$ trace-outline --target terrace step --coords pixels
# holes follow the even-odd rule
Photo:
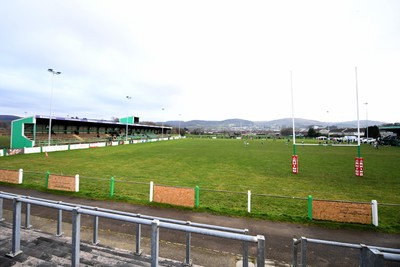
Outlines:
[[[21,241],[20,246],[22,253],[19,254],[12,258],[4,255],[9,253],[12,246],[12,232],[11,225],[7,223],[0,223],[0,267],[19,266],[71,266],[71,238],[65,237],[58,237],[50,234],[35,230],[29,230],[21,229]],[[80,242],[80,264],[84,266],[94,266],[98,267],[107,266],[151,266],[151,258],[147,255],[138,256],[129,251],[120,249],[113,248],[101,245],[95,245],[84,242]],[[182,266],[181,262],[160,258],[159,261],[159,266]]]

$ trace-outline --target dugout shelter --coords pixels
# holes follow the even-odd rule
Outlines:
[[[396,146],[400,146],[400,125],[387,125],[385,126],[380,126],[379,129],[381,131],[392,132],[393,134],[394,135],[390,135],[383,137],[385,138],[380,139],[381,143],[381,144],[386,145]]]
[[[159,134],[168,137],[171,133],[173,127],[139,124],[139,117],[131,117],[121,118],[118,122],[114,121],[79,118],[52,117],[51,122],[51,145],[78,143],[86,143],[103,141],[145,139],[154,139],[159,138]],[[36,115],[35,116],[27,117],[12,121],[11,130],[11,138],[10,145],[11,149],[36,147],[49,145],[48,142],[50,116]]]
[[[379,126],[379,130],[388,131],[395,133],[399,138],[400,136],[400,125],[389,125],[385,126]]]

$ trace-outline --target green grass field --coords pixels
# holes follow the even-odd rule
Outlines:
[[[182,140],[59,152],[49,153],[48,158],[43,154],[18,155],[0,158],[0,169],[24,169],[24,187],[45,190],[45,171],[55,174],[71,175],[80,174],[80,192],[73,195],[98,199],[109,199],[109,186],[111,176],[115,178],[115,194],[112,199],[148,205],[149,182],[171,186],[200,187],[200,211],[205,211],[236,216],[248,216],[265,219],[318,224],[333,227],[352,227],[368,229],[375,229],[371,226],[366,226],[324,222],[307,220],[307,196],[312,195],[314,199],[321,199],[369,202],[374,199],[379,203],[379,230],[400,233],[400,205],[391,206],[383,204],[400,204],[400,176],[398,171],[400,164],[400,149],[396,147],[382,147],[377,150],[368,145],[362,145],[361,152],[365,164],[363,177],[356,177],[354,173],[354,159],[357,155],[357,147],[307,146],[297,145],[297,153],[299,157],[299,175],[291,174],[291,157],[294,147],[283,140],[250,140],[247,147],[242,140],[198,138],[188,138]],[[252,191],[252,213],[247,215],[247,189]]]
[[[9,148],[10,146],[10,136],[0,136],[0,148]]]

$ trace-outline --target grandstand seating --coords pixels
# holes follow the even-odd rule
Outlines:
[[[155,139],[159,138],[159,136],[153,133],[146,133],[146,136],[151,139]]]
[[[125,135],[101,133],[93,132],[90,133],[86,132],[79,132],[75,131],[70,133],[60,132],[53,132],[51,136],[51,145],[59,145],[70,144],[83,143],[104,142],[114,140],[123,141],[126,139]],[[155,134],[151,132],[142,132],[140,133],[133,133],[128,136],[128,140],[140,140],[157,139],[162,136]],[[48,132],[37,132],[35,138],[35,146],[44,146],[48,145]],[[33,134],[30,134],[26,137],[33,141],[34,137]]]
[[[88,134],[74,134],[59,133],[55,134],[51,134],[51,142],[53,145],[72,144],[79,143],[83,143],[100,142],[109,141],[110,137],[111,136],[107,134],[103,134],[99,135],[94,133]],[[48,133],[37,133],[36,136],[36,141],[35,146],[40,146],[47,145],[48,143]]]
[[[47,146],[49,137],[48,134],[50,123],[51,125],[51,145],[102,142],[108,142],[112,140],[124,141],[125,140],[158,139],[161,128],[161,126],[147,125],[136,123],[136,116],[135,119],[135,124],[127,125],[116,121],[94,120],[71,118],[54,117],[49,121],[48,116],[43,116],[38,115],[25,118],[14,125],[12,133],[11,144],[11,148],[23,148],[27,146]],[[171,133],[172,127],[164,126],[164,134]],[[25,139],[28,139],[36,142],[29,142]]]

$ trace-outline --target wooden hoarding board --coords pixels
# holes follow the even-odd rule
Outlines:
[[[372,211],[371,204],[367,203],[340,202],[317,200],[313,200],[312,207],[312,213],[313,219],[330,220],[330,221],[345,222],[368,224],[372,224]]]
[[[0,170],[0,181],[3,182],[18,184],[20,183],[19,178],[19,173],[18,171],[6,170]]]
[[[191,188],[186,188],[170,187],[164,186],[154,185],[154,201],[156,202],[170,204],[180,206],[190,207],[194,207],[195,205],[195,190]]]
[[[78,191],[77,186],[76,177],[65,176],[55,175],[49,175],[48,184],[48,189],[60,190],[63,191],[71,191],[76,192]]]

